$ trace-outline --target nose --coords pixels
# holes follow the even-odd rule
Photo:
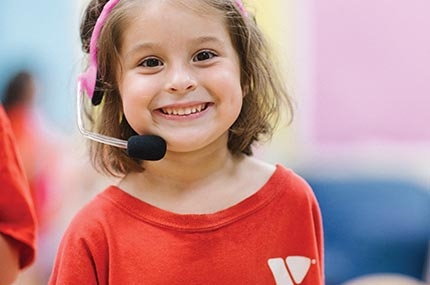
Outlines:
[[[169,93],[181,94],[185,94],[192,91],[196,89],[197,85],[197,81],[195,77],[191,68],[182,65],[180,66],[172,67],[169,72],[168,77],[167,84],[166,88]]]

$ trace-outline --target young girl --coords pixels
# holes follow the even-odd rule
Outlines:
[[[93,103],[92,130],[103,136],[126,140],[135,135],[157,135],[165,140],[168,148],[163,159],[156,161],[131,158],[124,149],[94,141],[90,150],[96,167],[103,172],[120,177],[119,184],[111,186],[97,196],[77,214],[63,237],[49,284],[170,284],[303,284],[314,285],[323,284],[322,230],[320,212],[313,193],[305,181],[281,165],[273,166],[252,158],[252,144],[270,136],[281,111],[286,113],[289,102],[283,83],[273,67],[266,43],[252,16],[248,14],[241,2],[236,0],[92,0],[86,10],[81,29],[83,49],[90,54],[90,68],[81,80]]]

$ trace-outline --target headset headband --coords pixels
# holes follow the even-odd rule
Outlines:
[[[99,92],[95,92],[97,80],[98,65],[97,58],[97,43],[102,29],[109,15],[113,9],[119,2],[121,0],[109,0],[104,6],[101,13],[96,22],[94,28],[91,38],[89,50],[89,65],[87,71],[79,75],[78,80],[82,88],[92,100],[92,105],[99,105],[102,99],[103,93]],[[247,17],[248,14],[241,0],[235,0],[235,3],[243,16]]]

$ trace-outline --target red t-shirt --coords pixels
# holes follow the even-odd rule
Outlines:
[[[106,284],[195,285],[210,284],[219,285],[256,284],[323,285],[323,247],[321,218],[319,208],[312,191],[306,182],[291,171],[278,164],[276,171],[259,191],[234,206],[213,214],[177,214],[157,208],[134,197],[113,186],[98,195],[77,214],[67,229],[60,245],[49,285],[88,284]]]
[[[0,233],[9,237],[19,250],[20,267],[24,268],[33,262],[35,255],[35,222],[34,207],[31,196],[28,183],[22,167],[21,161],[17,154],[15,139],[12,132],[9,120],[2,106],[0,106]]]

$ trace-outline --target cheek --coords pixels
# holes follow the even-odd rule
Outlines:
[[[123,105],[123,109],[124,115],[132,128],[139,133],[143,132],[148,124],[151,118],[151,111],[149,108],[152,98],[150,90],[147,85],[139,83],[138,81],[124,80],[120,86],[120,92],[122,100]]]
[[[222,95],[225,97],[224,101],[231,105],[231,108],[237,109],[241,109],[243,101],[243,94],[242,89],[239,82],[235,84],[230,84],[230,86],[226,86],[224,85],[226,92]],[[229,88],[228,90],[227,92],[227,88]]]

